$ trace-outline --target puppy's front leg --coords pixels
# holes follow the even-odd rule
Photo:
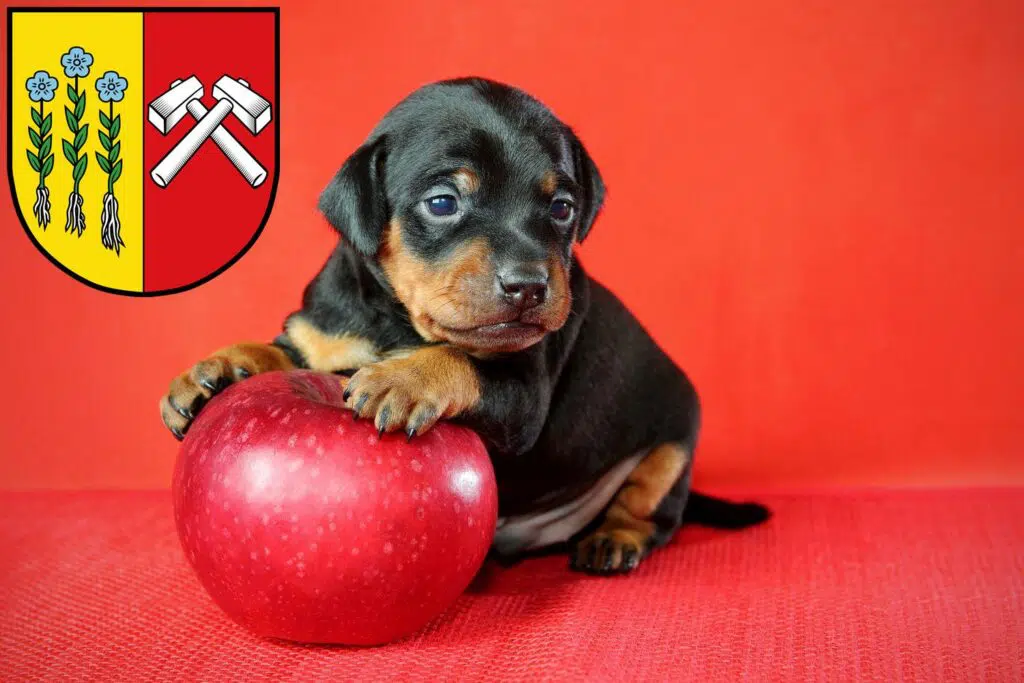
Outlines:
[[[439,419],[457,419],[503,450],[523,450],[535,441],[546,416],[550,393],[529,367],[493,369],[490,361],[478,360],[451,346],[437,344],[395,354],[382,361],[366,366],[354,374],[345,389],[346,404],[359,417],[372,419],[381,434],[401,430],[410,438],[427,430]]]

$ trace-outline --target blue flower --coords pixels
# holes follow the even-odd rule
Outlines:
[[[127,88],[128,84],[127,80],[114,71],[107,71],[96,82],[96,87],[99,94],[99,99],[104,102],[120,102],[123,98],[124,92]]]
[[[89,68],[93,62],[93,58],[91,54],[86,52],[80,47],[71,47],[68,53],[61,56],[61,63],[64,68],[65,75],[69,77],[86,77],[89,73]]]
[[[49,73],[45,71],[37,71],[34,75],[26,81],[26,87],[29,93],[30,99],[34,102],[53,100],[58,83],[56,79],[51,77]]]

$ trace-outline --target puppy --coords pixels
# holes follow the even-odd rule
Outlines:
[[[701,410],[694,387],[617,298],[588,275],[573,254],[574,245],[588,237],[606,192],[597,167],[574,132],[526,92],[488,80],[472,78],[439,82],[417,90],[391,110],[341,168],[320,197],[319,208],[342,239],[305,291],[301,309],[286,318],[281,335],[270,344],[244,343],[221,349],[173,380],[160,405],[164,423],[180,440],[203,403],[225,386],[255,373],[301,367],[344,375],[346,406],[384,433],[400,431],[412,439],[442,418],[463,423],[483,437],[496,470],[501,509],[493,550],[507,558],[550,546],[568,546],[571,568],[600,575],[631,572],[650,551],[667,542],[685,519],[733,529],[764,521],[769,512],[757,503],[735,504],[689,491]]]

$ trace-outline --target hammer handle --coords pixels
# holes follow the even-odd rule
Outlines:
[[[252,187],[258,187],[265,180],[267,175],[266,171],[241,143],[237,141],[225,127],[219,126],[209,135],[213,141]],[[208,113],[207,108],[199,101],[194,99],[188,102],[186,107],[189,114],[198,121],[203,120]]]
[[[151,178],[161,187],[166,187],[174,178],[185,164],[192,158],[202,145],[220,125],[223,120],[231,111],[233,104],[229,101],[221,100],[179,141],[151,171]]]

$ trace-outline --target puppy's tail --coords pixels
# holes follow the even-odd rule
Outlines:
[[[683,522],[721,529],[741,529],[761,523],[769,519],[772,515],[771,511],[766,507],[760,504],[752,502],[737,503],[697,492],[692,490],[687,501],[683,516]]]

